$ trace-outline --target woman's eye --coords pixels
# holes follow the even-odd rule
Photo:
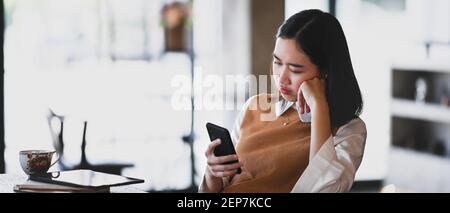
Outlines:
[[[281,62],[277,61],[274,61],[274,64],[278,65],[282,65]]]

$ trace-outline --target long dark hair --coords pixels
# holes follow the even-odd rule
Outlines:
[[[363,103],[359,86],[356,79],[352,65],[347,43],[344,33],[340,24],[336,18],[330,14],[317,10],[305,10],[292,16],[283,23],[279,29],[277,34],[277,38],[290,39],[295,39],[298,46],[310,59],[318,68],[321,76],[326,77],[326,95],[329,106],[331,123],[332,127],[340,127],[361,114]]]

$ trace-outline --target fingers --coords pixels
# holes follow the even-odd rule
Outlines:
[[[305,104],[307,114],[308,112],[309,114],[311,110],[310,109],[309,105],[307,104]]]
[[[303,94],[302,92],[302,96],[301,99],[302,97],[303,107],[301,109],[301,114],[304,114],[305,112],[308,113],[310,112],[310,109],[308,103],[307,103]],[[304,87],[308,86],[308,84],[307,86],[308,82],[303,82],[301,86],[301,88]],[[313,79],[309,81],[315,80]]]
[[[243,166],[243,163],[241,162],[235,162],[237,163],[227,164],[212,164],[208,163],[208,167],[209,171],[213,176],[218,177],[225,177],[229,176],[234,175],[239,171],[237,170]]]
[[[239,160],[238,159],[238,157],[235,153],[234,155],[220,156],[219,157],[214,155],[214,149],[221,144],[221,143],[220,139],[216,139],[209,144],[207,150],[205,151],[205,155],[207,158],[207,165],[208,169],[213,176],[218,177],[225,177],[236,174],[239,168],[240,168],[244,165],[240,162],[233,163],[229,164],[226,164],[226,163]]]
[[[301,106],[300,110],[301,108],[301,114],[304,114],[305,112],[305,106],[306,102],[305,104],[305,99],[303,95],[303,93],[300,99]]]
[[[310,103],[307,102],[312,101],[314,101],[316,97],[322,98],[324,93],[325,93],[326,79],[319,77],[321,76],[317,76],[313,78],[312,79],[303,81],[299,89],[298,96],[298,101],[299,112],[300,114],[309,113],[311,112]]]
[[[207,158],[212,155],[213,155],[214,149],[221,144],[221,143],[220,139],[217,139],[213,141],[208,145],[206,152],[205,150],[205,155]]]
[[[298,92],[298,93],[297,101],[298,107],[300,111],[301,114],[305,113],[304,112],[304,105],[305,103],[302,90],[301,85]]]
[[[207,160],[207,162],[209,165],[222,164],[232,161],[238,160],[238,159],[237,155],[229,155],[225,156],[217,157],[213,155],[210,155]]]
[[[234,175],[238,172],[238,169],[242,167],[242,163],[236,163],[228,165],[223,165],[209,166],[209,170],[212,175],[218,177],[225,177],[229,176]]]
[[[310,108],[308,104],[305,99],[304,94],[303,96],[302,86],[300,86],[299,91],[298,101],[296,102],[298,102],[298,106],[300,110],[301,115],[302,114],[311,112],[310,111]]]
[[[210,166],[211,170],[214,172],[221,172],[226,171],[237,170],[237,169],[242,167],[242,163],[238,162],[237,163],[229,164],[221,164]]]
[[[217,172],[211,171],[210,172],[213,176],[221,178],[223,177],[227,177],[233,175],[235,175],[237,172],[237,170],[230,170],[228,171],[221,171]]]

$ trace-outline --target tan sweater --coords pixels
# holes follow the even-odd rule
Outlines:
[[[244,116],[241,126],[240,140],[236,148],[240,161],[245,162],[241,173],[231,178],[230,184],[225,186],[223,192],[290,192],[307,166],[309,161],[310,136],[311,132],[310,124],[300,122],[296,109],[290,108],[278,118],[275,117],[275,103],[271,103],[271,95],[259,95],[249,106]],[[269,117],[273,119],[266,119]]]

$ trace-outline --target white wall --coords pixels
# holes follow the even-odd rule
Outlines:
[[[328,12],[328,0],[285,0],[285,17],[287,18],[291,16],[296,13],[306,9],[320,9],[320,10]]]

